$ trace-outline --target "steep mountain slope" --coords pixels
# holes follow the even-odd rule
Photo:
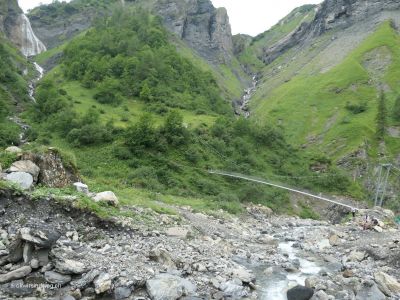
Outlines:
[[[233,44],[229,20],[226,10],[214,8],[210,0],[192,0],[183,2],[174,0],[152,1],[126,1],[122,3],[118,0],[98,0],[94,1],[84,0],[74,0],[69,3],[61,3],[57,2],[50,5],[44,5],[34,9],[29,14],[34,29],[38,36],[50,49],[60,46],[78,34],[88,29],[96,18],[108,15],[114,10],[124,5],[126,7],[140,7],[150,11],[161,18],[165,27],[171,31],[171,40],[177,44],[178,49],[182,49],[185,54],[192,52],[189,57],[195,57],[194,61],[205,60],[202,64],[209,64],[208,68],[212,71],[221,83],[220,86],[226,90],[228,98],[239,98],[249,79],[243,70],[233,54]]]
[[[258,69],[262,75],[257,92],[251,102],[252,115],[259,121],[276,123],[283,127],[291,144],[301,146],[316,155],[324,154],[328,159],[347,169],[356,178],[361,177],[370,189],[374,188],[373,179],[376,170],[370,167],[379,161],[398,163],[400,155],[400,141],[398,133],[399,124],[392,117],[391,111],[395,100],[400,92],[398,78],[400,71],[399,57],[400,41],[398,30],[400,23],[400,9],[398,1],[341,1],[327,0],[321,4],[313,20],[298,27],[294,32],[271,45],[266,44],[262,59],[266,65]],[[378,96],[383,89],[388,112],[385,136],[377,136]],[[393,198],[397,193],[392,189]]]

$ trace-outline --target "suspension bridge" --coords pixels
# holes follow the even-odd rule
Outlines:
[[[234,173],[216,170],[210,170],[207,172],[211,174],[240,179],[245,180],[262,184],[285,190],[296,193],[300,194],[313,198],[323,201],[327,202],[344,207],[345,207],[351,210],[356,209],[355,207],[333,200],[306,192],[298,190],[266,181],[261,179],[255,178],[241,174]]]

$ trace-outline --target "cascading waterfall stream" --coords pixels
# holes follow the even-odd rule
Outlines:
[[[244,94],[241,99],[239,109],[239,115],[241,115],[245,117],[245,118],[249,118],[250,116],[249,104],[252,97],[257,88],[258,82],[258,77],[257,75],[253,75],[252,80],[252,86],[244,90]]]
[[[20,46],[20,50],[23,55],[27,58],[37,55],[47,50],[45,46],[37,37],[33,31],[30,22],[28,18],[24,13],[19,16],[19,28],[14,32],[14,36],[18,37],[18,43]],[[28,86],[28,94],[30,99],[36,104],[36,99],[34,98],[35,90],[36,83],[43,77],[44,73],[44,69],[40,65],[35,62],[33,62],[37,75],[34,79],[30,80]],[[19,116],[15,115],[9,119],[16,124],[21,128],[20,139],[20,144],[25,144],[27,141],[26,134],[30,127],[30,126],[25,123]],[[24,75],[28,75],[28,69],[24,70]]]

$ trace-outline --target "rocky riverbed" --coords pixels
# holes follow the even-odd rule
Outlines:
[[[362,300],[399,299],[400,289],[398,268],[400,263],[400,234],[396,227],[386,226],[377,230],[363,230],[357,218],[342,225],[333,225],[324,221],[303,220],[292,217],[275,216],[270,209],[259,206],[248,206],[246,215],[230,216],[221,211],[210,215],[194,212],[189,208],[175,208],[177,215],[159,214],[151,210],[138,207],[120,208],[130,210],[135,217],[121,217],[105,221],[91,213],[74,208],[74,197],[58,197],[56,202],[53,196],[31,199],[28,194],[15,195],[12,191],[2,190],[0,196],[0,299],[10,299],[20,297],[35,297],[39,299],[250,299],[354,299]],[[368,213],[389,221],[393,216],[391,212],[378,209]]]

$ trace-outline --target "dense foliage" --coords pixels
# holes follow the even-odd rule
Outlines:
[[[103,104],[120,105],[124,98],[138,97],[150,106],[165,106],[208,112],[226,113],[230,108],[221,97],[216,83],[212,75],[199,69],[188,60],[180,56],[174,47],[168,41],[168,36],[159,19],[143,11],[129,12],[117,11],[109,18],[96,21],[96,26],[82,37],[76,39],[65,48],[64,59],[64,72],[66,77],[72,80],[78,80],[87,88],[97,87],[98,91],[95,96],[96,100]]]
[[[15,49],[11,47],[7,41],[0,37],[0,147],[4,147],[13,144],[17,144],[19,140],[19,127],[15,124],[9,121],[8,118],[11,113],[11,104],[17,104],[22,105],[23,101],[27,99],[27,82],[21,77],[22,62],[18,62],[18,55]]]
[[[400,122],[400,96],[398,96],[395,101],[395,103],[393,109],[393,116],[396,121]]]

